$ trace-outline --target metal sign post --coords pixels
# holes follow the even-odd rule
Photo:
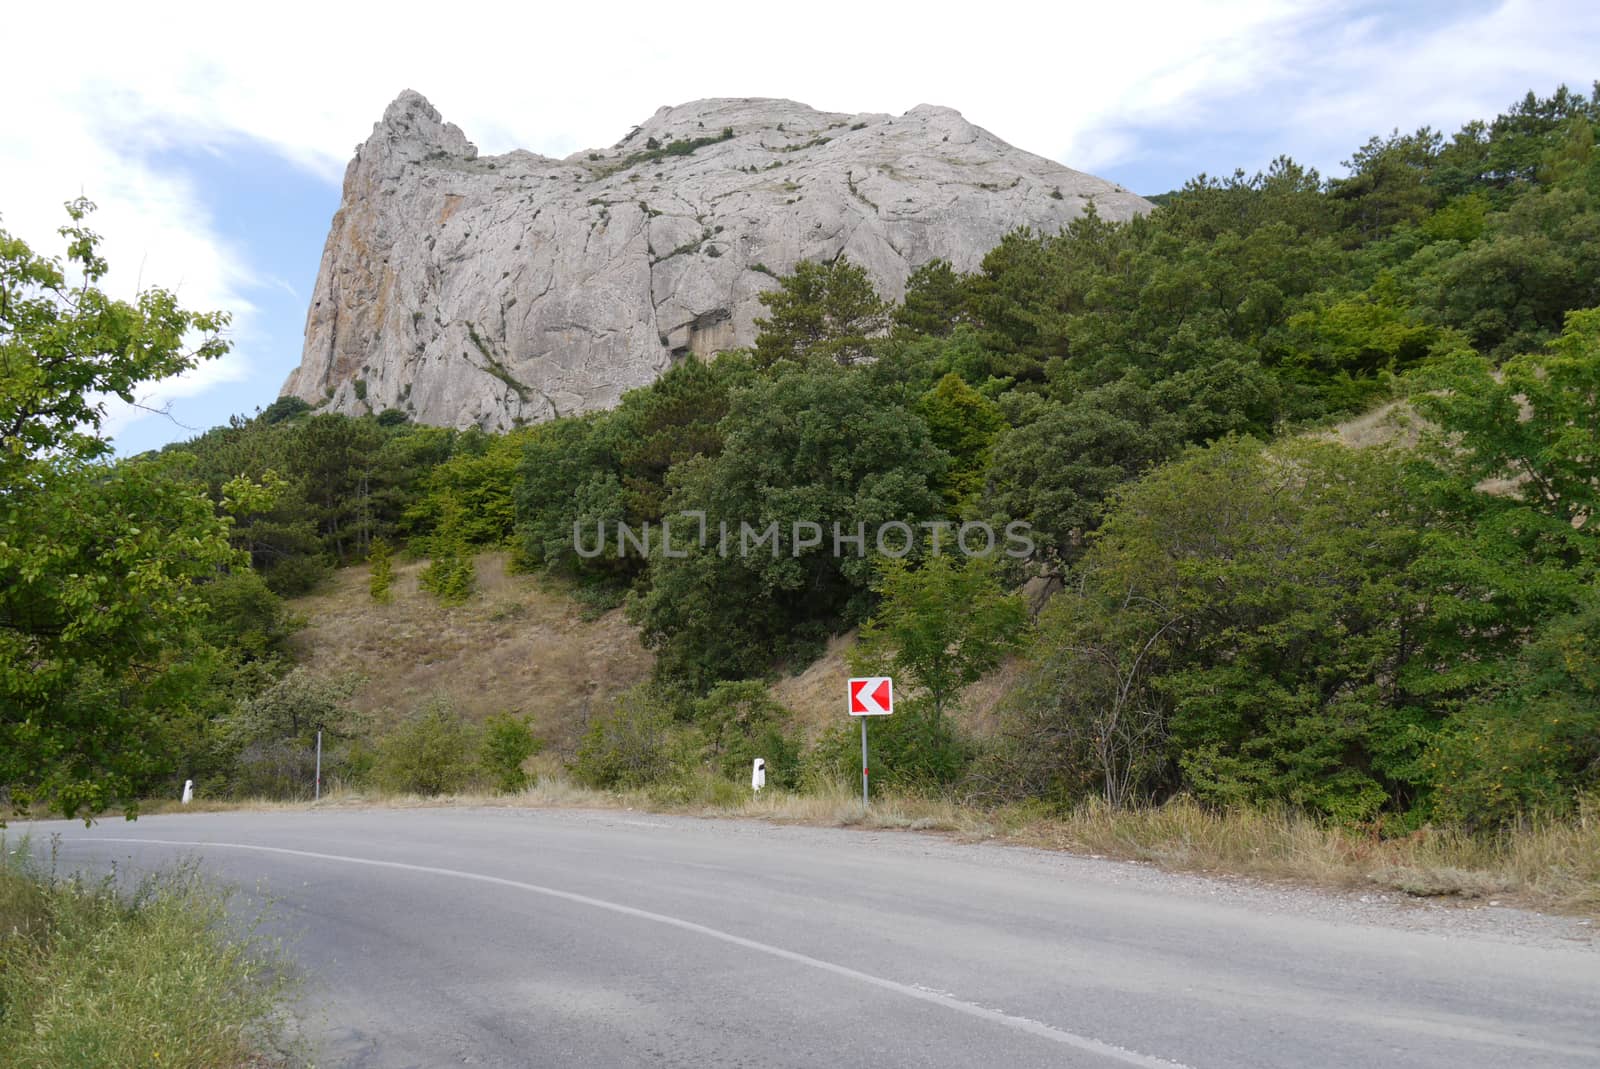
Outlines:
[[[320,801],[321,770],[322,756],[322,731],[318,729],[316,743],[316,765],[314,791],[314,800]]]
[[[869,777],[868,752],[867,717],[863,716],[860,718],[861,728],[862,758],[862,777],[863,805],[864,809],[869,805],[868,781]]]
[[[847,706],[849,715],[860,718],[862,739],[862,792],[864,809],[869,805],[869,774],[867,721],[868,717],[892,715],[893,706],[893,686],[891,677],[849,678],[847,692],[848,697]]]

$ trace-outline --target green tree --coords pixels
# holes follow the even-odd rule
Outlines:
[[[369,580],[369,594],[375,601],[386,604],[392,600],[393,565],[392,552],[386,540],[380,537],[373,540],[369,548],[370,575]]]
[[[1400,226],[1419,222],[1439,202],[1440,192],[1428,180],[1443,148],[1443,136],[1426,127],[1410,135],[1401,135],[1396,131],[1386,138],[1373,137],[1344,164],[1350,171],[1348,177],[1330,182],[1330,194],[1345,207],[1345,222],[1367,239],[1388,233]]]
[[[440,522],[434,534],[426,540],[430,561],[419,577],[420,586],[432,593],[444,604],[460,604],[469,599],[474,591],[476,576],[473,552],[465,539],[464,522],[459,504],[449,495],[442,502]]]
[[[759,677],[781,659],[814,652],[831,634],[861,620],[870,604],[870,554],[881,525],[893,522],[911,526],[942,517],[943,505],[935,490],[948,464],[917,415],[897,399],[865,388],[868,370],[819,365],[789,366],[735,393],[722,427],[723,452],[676,466],[668,509],[673,523],[673,557],[655,540],[646,585],[630,606],[648,644],[658,650],[658,672],[702,690],[723,679]],[[706,544],[698,543],[698,520],[678,511],[705,513]],[[886,544],[898,545],[906,539],[891,528]]]
[[[1131,384],[1120,384],[1087,394],[1067,405],[1051,404],[1034,413],[1031,419],[997,436],[988,472],[985,502],[988,512],[1002,519],[1028,521],[1042,557],[1053,564],[1070,563],[1082,553],[1087,535],[1099,526],[1111,491],[1173,452],[1183,439],[1180,421],[1160,409],[1148,393]]]
[[[1028,611],[1020,595],[1003,593],[990,559],[972,556],[957,564],[950,554],[929,555],[914,569],[903,560],[881,559],[875,589],[880,597],[879,605],[863,625],[851,659],[857,673],[887,672],[925,694],[936,726],[961,690],[998,666],[1005,655],[1020,646],[1028,628]]]
[[[1508,498],[1542,520],[1549,538],[1581,556],[1592,552],[1594,545],[1589,520],[1600,506],[1600,478],[1593,459],[1600,454],[1600,425],[1594,417],[1600,397],[1600,307],[1567,314],[1564,334],[1544,352],[1516,357],[1500,366],[1460,346],[1414,376],[1413,404],[1442,428],[1432,451],[1438,463],[1469,485],[1495,480],[1515,488]]]
[[[523,559],[532,565],[567,575],[587,574],[622,583],[633,574],[627,562],[619,559],[613,548],[592,560],[578,556],[575,532],[585,532],[586,545],[599,540],[594,533],[602,529],[612,530],[627,519],[625,494],[610,445],[601,432],[608,415],[592,414],[581,417],[564,417],[536,426],[524,450],[515,494]]]
[[[216,428],[188,442],[163,450],[191,476],[205,484],[212,498],[235,518],[230,537],[235,547],[248,554],[253,568],[260,573],[274,592],[285,597],[310,591],[328,571],[314,518],[305,496],[305,480],[295,471],[286,446],[295,429],[292,423],[267,423],[265,419],[247,420],[235,416],[226,426]],[[256,481],[273,492],[229,503],[226,487],[238,478]]]
[[[941,489],[953,515],[960,515],[968,504],[975,502],[981,491],[994,440],[1006,424],[998,406],[970,386],[955,371],[945,374],[918,402],[917,409],[927,425],[933,442],[950,457],[952,462]]]
[[[758,298],[769,311],[769,317],[755,320],[759,332],[753,354],[758,365],[766,367],[783,360],[820,359],[848,366],[871,356],[873,340],[883,334],[889,325],[889,307],[878,295],[865,271],[842,256],[831,262],[800,261],[793,274],[781,280],[779,288],[762,293]]]
[[[110,267],[98,253],[99,237],[83,223],[95,206],[82,197],[66,204],[70,222],[58,231],[67,244],[65,260],[37,255],[20,239],[0,230],[0,464],[10,480],[19,466],[41,457],[63,455],[86,459],[106,455],[111,446],[98,432],[105,414],[101,397],[112,395],[134,404],[139,386],[168,378],[228,351],[221,334],[229,319],[224,313],[196,313],[181,309],[174,294],[156,287],[141,291],[132,302],[114,299],[98,287]],[[185,347],[191,333],[202,335],[198,347]]]
[[[495,548],[503,546],[514,538],[516,525],[515,494],[518,470],[533,430],[520,430],[501,435],[489,436],[471,432],[460,435],[450,458],[421,475],[422,491],[417,501],[406,510],[405,521],[413,534],[427,535],[439,525],[446,499],[453,499],[459,507],[463,538],[471,545]]]
[[[637,579],[648,563],[642,556],[618,553],[616,535],[619,523],[635,531],[661,523],[669,493],[668,476],[678,465],[698,457],[715,457],[722,449],[721,423],[736,385],[753,380],[753,368],[742,354],[722,354],[711,362],[689,361],[676,365],[650,386],[627,392],[616,409],[604,415],[556,421],[536,428],[524,453],[517,490],[523,556],[531,563],[593,582],[602,594]],[[586,552],[577,552],[580,538]]]
[[[99,433],[107,393],[133,402],[140,385],[168,377],[224,352],[225,315],[185,312],[170,292],[148,288],[131,301],[114,300],[98,287],[108,268],[83,220],[92,206],[81,199],[68,204],[66,260],[37,256],[24,242],[0,230],[0,660],[0,797],[14,812],[42,802],[64,815],[93,815],[119,802],[134,806],[139,791],[175,771],[174,738],[192,731],[215,652],[198,633],[209,611],[198,587],[242,562],[228,542],[228,524],[200,489],[181,480],[169,461],[97,462],[111,447]],[[185,347],[196,332],[199,346]]]
[[[941,337],[949,335],[963,318],[966,293],[961,284],[961,278],[946,259],[934,259],[916,268],[907,280],[904,300],[894,310],[892,316],[896,332]]]

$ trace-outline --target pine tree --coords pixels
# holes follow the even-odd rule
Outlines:
[[[458,604],[467,600],[472,594],[475,584],[475,570],[472,554],[463,532],[460,507],[454,495],[446,495],[442,506],[439,525],[430,540],[431,561],[420,577],[421,585],[446,604]]]
[[[372,598],[377,602],[387,604],[392,600],[391,586],[393,578],[392,552],[387,542],[380,537],[372,540],[369,551],[370,571],[369,588]]]

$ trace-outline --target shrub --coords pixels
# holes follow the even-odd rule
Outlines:
[[[515,793],[523,790],[537,782],[522,767],[524,762],[542,748],[542,743],[534,735],[528,720],[508,713],[492,717],[485,723],[482,758],[483,766],[501,793]]]
[[[280,738],[251,741],[242,746],[234,759],[228,792],[237,797],[287,799],[309,796],[314,788],[316,758],[314,748],[297,739]],[[210,793],[206,786],[202,783],[202,793]]]
[[[675,750],[682,747],[676,736],[673,709],[662,693],[646,684],[640,684],[621,695],[616,706],[607,713],[594,719],[580,742],[572,771],[581,784],[600,789],[622,789],[639,788],[666,777],[681,763]]]
[[[952,785],[961,779],[972,757],[972,749],[943,716],[937,715],[925,699],[901,699],[893,716],[871,718],[868,755],[872,789],[927,791]],[[841,776],[858,782],[861,773],[860,727],[852,722],[829,729],[819,740],[809,759],[809,770],[816,779],[831,781]]]
[[[1592,599],[1571,615],[1552,620],[1515,658],[1499,666],[1500,690],[1463,706],[1432,742],[1424,761],[1433,783],[1435,815],[1452,822],[1481,827],[1508,826],[1534,816],[1568,816],[1577,806],[1580,795],[1600,785],[1600,618],[1600,599]]]
[[[384,739],[379,745],[374,770],[378,785],[386,791],[432,796],[459,791],[469,784],[478,768],[479,739],[477,730],[453,712],[446,701],[436,699]]]
[[[283,597],[290,597],[310,593],[324,581],[330,573],[330,568],[324,560],[315,556],[289,556],[263,570],[263,577],[273,593]]]
[[[239,703],[218,725],[219,766],[226,769],[226,781],[217,785],[198,775],[197,788],[206,794],[227,793],[237,797],[297,798],[311,795],[315,776],[315,739],[317,731],[325,732],[323,769],[325,779],[331,774],[348,773],[343,764],[352,739],[362,731],[361,720],[346,704],[360,679],[353,677],[327,679],[316,677],[303,668],[297,668],[250,698]]]
[[[765,685],[758,681],[721,682],[694,706],[694,719],[704,737],[704,755],[707,763],[723,777],[738,782],[747,781],[756,757],[766,760],[767,782],[771,787],[796,788],[799,780],[801,749],[798,739],[786,729],[791,717],[789,710],[771,698]]]
[[[471,597],[476,585],[476,576],[474,563],[470,555],[448,551],[442,554],[436,554],[420,575],[419,582],[422,587],[432,593],[444,604],[460,604]]]

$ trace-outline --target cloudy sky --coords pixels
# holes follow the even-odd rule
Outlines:
[[[1471,118],[1490,117],[1531,89],[1545,95],[1562,82],[1587,89],[1600,74],[1600,6],[1589,0],[1307,3],[1284,0],[918,4],[804,3],[563,4],[453,3],[356,5],[229,5],[23,5],[6,15],[8,46],[0,80],[10,107],[0,147],[0,226],[50,251],[62,201],[83,192],[101,206],[94,220],[114,269],[107,286],[124,295],[151,283],[178,290],[189,307],[231,310],[234,353],[142,398],[168,416],[117,407],[112,419],[120,451],[147,449],[268,404],[299,356],[305,308],[346,161],[391,99],[406,86],[422,92],[488,154],[521,147],[555,156],[614,142],[659,106],[712,96],[787,96],[826,110],[901,112],[923,102],[947,105],[1016,145],[1151,194],[1175,187],[1194,174],[1254,170],[1283,153],[1331,173],[1369,135],[1430,124],[1449,133]]]

